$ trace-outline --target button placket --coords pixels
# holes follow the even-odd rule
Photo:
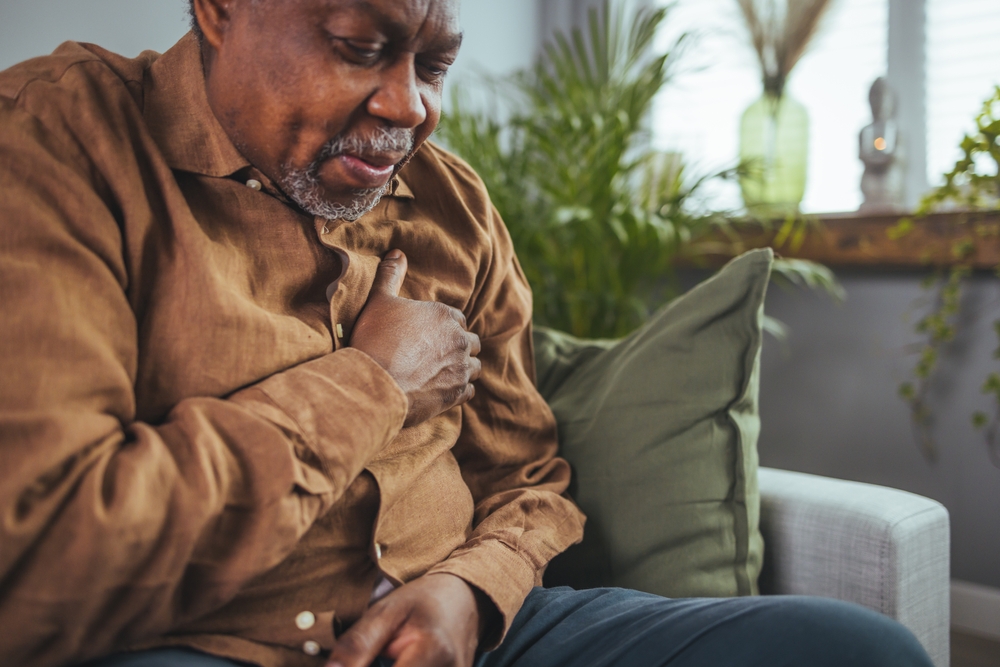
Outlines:
[[[329,315],[333,333],[333,342],[335,350],[340,349],[345,343],[345,332],[341,319],[341,315],[345,298],[345,289],[342,289],[342,280],[338,280],[328,285],[327,294],[330,304]]]
[[[316,622],[315,614],[310,611],[303,611],[296,616],[295,623],[298,628],[303,631],[308,630],[315,626]]]
[[[337,282],[337,286],[331,290],[330,308],[331,324],[334,334],[334,349],[340,349],[346,345],[351,335],[351,331],[357,318],[367,301],[379,261],[378,257],[357,254],[338,247],[333,248],[346,257],[345,264],[350,269],[345,271]]]
[[[345,294],[346,291],[343,287],[341,280],[330,301],[330,312],[331,324],[333,331],[333,341],[335,350],[341,349],[345,346],[344,333],[344,328],[341,319],[341,313],[344,308]]]
[[[287,641],[291,646],[297,646],[305,655],[315,656],[332,649],[336,641],[336,626],[338,622],[334,611],[321,611],[303,610],[295,615],[291,623],[285,620],[282,630],[278,635],[283,641]]]
[[[343,347],[345,333],[343,325],[339,318],[339,314],[344,298],[344,290],[340,289],[351,267],[351,258],[349,253],[340,248],[327,243],[325,239],[321,239],[322,243],[339,256],[341,264],[341,270],[339,276],[327,286],[326,297],[330,304],[331,325],[333,330],[333,346],[336,351]]]

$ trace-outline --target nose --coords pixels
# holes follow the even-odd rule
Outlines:
[[[368,110],[371,115],[378,117],[397,127],[414,128],[422,124],[427,117],[427,112],[417,84],[415,64],[413,56],[409,53],[408,57],[400,57],[389,67],[384,69],[378,89],[368,99]]]

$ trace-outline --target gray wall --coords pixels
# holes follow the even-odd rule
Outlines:
[[[449,77],[453,81],[474,78],[478,72],[502,74],[530,65],[535,56],[538,39],[538,28],[536,0],[462,0],[462,24],[464,39],[460,55]]]
[[[187,31],[186,0],[0,0],[0,70],[26,59],[49,53],[63,41],[70,40],[96,43],[112,51],[132,57],[147,49],[164,52]]]
[[[843,305],[834,305],[826,296],[800,291],[785,291],[771,287],[766,312],[791,326],[791,338],[784,344],[768,339],[762,360],[761,397],[762,430],[759,448],[763,465],[886,485],[934,498],[950,509],[952,525],[952,574],[956,578],[1000,588],[1000,470],[992,465],[982,434],[971,427],[970,416],[974,410],[989,411],[989,401],[978,391],[988,372],[1000,370],[1000,363],[991,356],[998,343],[991,326],[1000,300],[1000,286],[994,277],[977,277],[963,302],[962,334],[945,349],[938,379],[932,386],[931,405],[936,417],[932,432],[938,448],[938,460],[929,463],[918,449],[905,403],[896,396],[899,383],[909,377],[920,341],[913,329],[929,298],[920,285],[923,275],[915,273],[840,271],[840,277],[849,297]]]
[[[164,52],[188,30],[187,0],[0,0],[0,69],[4,69],[20,61],[50,52],[65,40],[92,42],[127,56],[134,56],[146,49]],[[455,76],[471,75],[480,70],[496,73],[503,73],[531,64],[538,40],[537,0],[462,0],[462,16],[466,39],[454,72]]]
[[[132,57],[146,49],[164,52],[188,30],[187,0],[0,0],[0,70],[23,60],[49,53],[65,40],[72,40],[96,43],[114,52]],[[503,74],[530,64],[535,56],[539,37],[539,7],[536,0],[462,0],[462,17],[465,40],[458,60],[448,78],[449,87],[474,81],[480,73]]]

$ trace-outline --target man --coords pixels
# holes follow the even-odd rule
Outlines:
[[[627,591],[534,590],[548,561],[582,536],[583,517],[565,496],[569,466],[556,456],[553,418],[532,386],[529,293],[503,226],[476,177],[462,162],[426,141],[439,119],[443,76],[460,48],[457,0],[192,0],[197,30],[160,58],[149,52],[131,60],[75,43],[0,74],[0,354],[5,382],[0,390],[0,623],[0,663],[5,665],[196,666],[368,665],[382,656],[400,665],[729,664],[930,664],[912,636],[893,622],[846,605],[804,600],[671,601]]]

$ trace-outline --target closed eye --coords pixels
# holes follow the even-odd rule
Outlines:
[[[350,62],[360,65],[371,65],[377,62],[382,56],[384,49],[384,44],[373,42],[366,42],[344,38],[334,37],[335,42],[341,55]]]
[[[424,76],[422,77],[429,82],[437,82],[444,79],[448,71],[448,67],[449,66],[437,63],[428,63],[424,62],[419,64]]]

